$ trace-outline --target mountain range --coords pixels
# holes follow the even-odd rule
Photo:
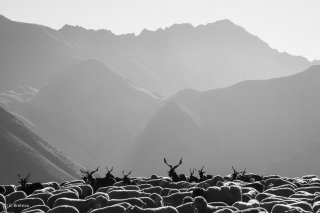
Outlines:
[[[320,159],[315,152],[315,147],[319,147],[319,136],[320,117],[318,112],[320,107],[318,92],[320,88],[320,65],[315,65],[303,72],[291,76],[274,79],[245,81],[226,88],[201,92],[193,90],[185,90],[170,98],[166,102],[150,120],[141,134],[136,137],[136,145],[128,159],[128,164],[134,168],[140,168],[137,172],[145,174],[154,168],[164,168],[163,157],[176,161],[182,156],[189,166],[200,168],[204,165],[210,165],[211,172],[226,173],[230,172],[232,164],[238,168],[246,168],[250,171],[255,171],[262,174],[285,174],[289,176],[302,175],[309,171],[313,171],[318,174],[317,163]],[[188,172],[189,168],[185,168],[183,172]]]
[[[39,25],[12,21],[0,15],[0,106],[14,114],[26,128],[42,140],[63,151],[66,155],[87,168],[94,168],[98,165],[108,164],[120,169],[134,169],[136,175],[166,172],[163,157],[173,162],[183,157],[185,165],[198,168],[204,165],[213,172],[222,173],[229,173],[232,165],[265,174],[276,173],[283,175],[300,175],[316,169],[314,151],[317,146],[319,117],[317,95],[319,81],[317,61],[311,62],[300,56],[294,56],[287,53],[281,53],[244,29],[228,20],[223,20],[195,27],[189,24],[175,24],[170,27],[153,31],[144,30],[138,35],[131,34],[117,35],[107,30],[90,30],[77,26],[66,25],[58,30]],[[308,165],[292,170],[293,162],[300,166],[303,161]],[[182,166],[180,170],[186,172],[190,169]],[[6,123],[1,121],[3,128],[9,128]],[[30,139],[27,143],[38,141]],[[76,175],[68,172],[72,177]]]

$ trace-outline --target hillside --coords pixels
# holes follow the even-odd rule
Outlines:
[[[62,72],[51,79],[29,103],[25,103],[24,108],[26,117],[35,124],[38,133],[43,137],[49,140],[53,144],[61,149],[75,160],[88,167],[94,167],[98,164],[103,165],[107,162],[119,166],[123,156],[118,153],[125,154],[131,147],[132,138],[143,128],[146,122],[156,109],[158,103],[160,98],[134,84],[116,73],[106,65],[96,60],[87,60],[77,64],[69,69]]]
[[[136,137],[137,146],[128,160],[129,166],[136,167],[141,164],[145,165],[138,171],[144,173],[153,168],[160,168],[164,166],[161,159],[165,156],[171,159],[177,159],[182,155],[192,166],[199,167],[203,164],[210,165],[211,169],[219,173],[224,173],[229,171],[230,166],[245,167],[253,171],[266,174],[274,173],[291,176],[304,174],[307,169],[316,173],[319,157],[313,152],[318,143],[320,119],[319,112],[320,102],[317,97],[320,89],[320,66],[313,66],[305,71],[292,76],[269,80],[247,81],[222,89],[200,92],[189,90],[182,91],[173,97],[155,114],[141,134]],[[136,157],[146,152],[155,153],[143,158]],[[295,169],[286,169],[294,166]],[[148,161],[148,165],[143,163]]]
[[[79,178],[79,166],[73,162],[63,154],[27,128],[23,122],[17,119],[17,118],[0,107],[0,140],[1,142],[0,157],[1,164],[0,165],[1,174],[0,179],[1,184],[16,184],[19,179],[18,178],[17,174],[25,175],[31,172],[31,181],[49,181],[53,180],[58,181],[71,180],[69,179]]]

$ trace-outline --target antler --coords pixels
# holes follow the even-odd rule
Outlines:
[[[164,163],[172,169],[172,165],[168,164],[165,158],[164,159]]]
[[[83,171],[81,168],[80,170],[81,172],[85,174],[89,175],[89,172],[87,171]]]
[[[242,172],[242,176],[244,176],[246,172],[246,167]]]
[[[110,171],[106,165],[106,169],[107,169],[109,174],[110,173],[113,171],[113,165]]]
[[[178,165],[174,166],[173,169],[175,169],[181,165],[182,163],[182,156],[181,158]]]
[[[131,171],[125,176],[129,176],[131,174],[132,170]]]
[[[237,174],[238,173],[234,168],[232,165],[233,172]]]
[[[92,175],[96,172],[98,171],[100,166],[98,166],[97,169],[91,172],[90,171],[90,175]]]

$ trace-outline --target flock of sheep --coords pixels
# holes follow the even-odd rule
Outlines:
[[[169,166],[168,177],[153,175],[149,178],[139,177],[129,177],[131,171],[127,174],[123,171],[123,177],[119,178],[112,175],[112,170],[107,169],[106,177],[100,178],[94,177],[94,173],[98,171],[99,167],[93,171],[81,171],[84,175],[82,180],[67,181],[59,184],[55,182],[41,183],[28,183],[30,173],[26,178],[20,177],[19,186],[11,185],[0,185],[0,212],[29,213],[131,213],[209,213],[213,212],[220,213],[242,212],[253,213],[261,212],[282,213],[296,213],[301,212],[320,213],[320,179],[314,175],[293,178],[281,177],[277,175],[262,176],[251,173],[247,174],[245,170],[240,173],[233,168],[233,173],[225,177],[219,176],[206,175],[202,167],[198,172],[199,178],[194,175],[195,170],[190,170],[190,176],[178,175],[175,170],[182,164],[182,158],[176,166],[171,165],[164,159],[165,164]]]

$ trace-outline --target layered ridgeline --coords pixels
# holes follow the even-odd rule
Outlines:
[[[186,88],[193,88],[199,90],[207,90],[230,85],[247,79],[262,79],[294,74],[307,68],[311,63],[304,58],[281,53],[271,48],[264,42],[241,27],[228,20],[224,20],[205,25],[194,27],[189,24],[176,24],[170,27],[153,31],[144,30],[137,36],[133,34],[116,35],[106,30],[89,30],[79,27],[75,27],[67,25],[57,31],[44,26],[15,22],[0,16],[0,68],[1,74],[0,85],[0,92],[20,86],[33,86],[38,87],[46,82],[58,72],[71,66],[81,60],[95,58],[105,63],[115,71],[125,76],[148,90],[168,96]]]
[[[58,74],[51,79],[30,102],[24,104],[24,114],[28,119],[34,123],[37,128],[37,133],[65,152],[69,156],[75,160],[88,167],[96,167],[97,164],[104,165],[107,163],[115,166],[119,166],[127,152],[131,147],[132,138],[140,131],[142,130],[145,124],[157,108],[157,104],[161,99],[153,94],[139,87],[124,77],[117,74],[107,66],[96,60],[86,60]]]
[[[1,184],[17,184],[18,178],[18,172],[22,175],[27,175],[30,171],[31,175],[31,181],[50,181],[54,180],[59,182],[72,179],[79,178],[79,165],[68,159],[59,151],[27,128],[25,124],[7,111],[0,107],[0,143],[1,147],[0,152],[0,168],[1,172],[0,179]]]
[[[147,174],[160,168],[164,171],[166,167],[162,160],[165,155],[170,161],[177,161],[182,156],[187,165],[201,168],[202,165],[206,165],[208,171],[222,174],[230,172],[231,165],[264,174],[278,174],[290,176],[296,176],[312,172],[319,174],[318,165],[320,158],[317,153],[319,149],[320,103],[318,96],[320,89],[320,65],[309,68],[303,72],[289,77],[267,80],[246,81],[227,88],[200,92],[193,90],[184,90],[168,100],[166,104],[151,118],[143,132],[136,139],[136,147],[128,158],[128,167],[136,168],[138,174]],[[181,171],[188,172],[188,168],[181,167]]]

